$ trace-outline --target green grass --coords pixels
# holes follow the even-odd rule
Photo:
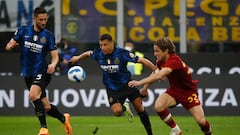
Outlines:
[[[103,116],[73,116],[71,120],[73,128],[73,135],[93,135],[93,131],[97,126],[99,129],[96,135],[146,135],[145,131],[143,127],[140,122],[139,118],[136,115],[133,123],[129,123],[125,117]],[[39,128],[38,121],[36,117],[30,116],[0,116],[0,135],[17,135],[21,134],[26,135],[37,135]],[[240,127],[240,116],[226,117],[228,116],[208,116],[207,118],[212,125],[214,135],[239,135],[238,130]],[[191,116],[175,116],[174,118],[183,131],[183,135],[203,135],[199,128]],[[152,125],[154,135],[169,135],[169,128],[156,116],[151,116],[150,118]],[[64,131],[61,128],[61,124],[57,120],[47,116],[48,127],[51,135],[65,135]]]

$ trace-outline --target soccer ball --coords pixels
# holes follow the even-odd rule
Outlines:
[[[72,67],[68,70],[68,71],[67,75],[69,80],[73,82],[78,82],[79,83],[83,81],[86,77],[86,73],[84,69],[80,66],[74,66]]]

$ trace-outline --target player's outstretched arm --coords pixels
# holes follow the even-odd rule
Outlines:
[[[144,84],[144,85],[140,90],[140,94],[141,92],[142,97],[148,97],[148,90],[152,83],[146,83],[148,84]],[[157,69],[150,74],[153,74],[158,73],[156,72],[160,69]]]
[[[160,71],[154,74],[152,74],[149,76],[138,81],[135,80],[131,81],[128,83],[129,87],[133,87],[142,85],[152,83],[155,81],[160,80],[164,80],[166,76],[172,72],[172,69],[168,68],[162,68]]]
[[[151,61],[143,57],[139,57],[138,62],[139,63],[141,63],[153,71],[155,71],[157,68]]]
[[[157,71],[157,67],[149,60],[143,57],[139,57],[138,62],[143,64],[147,67],[153,71],[153,74],[156,69]],[[149,87],[151,84],[152,83],[148,83],[147,85],[146,83],[140,91],[141,95],[145,97],[146,96],[148,96],[148,92],[147,91]]]
[[[7,44],[5,48],[6,51],[11,51],[11,50],[19,45],[14,39],[11,39]]]
[[[84,52],[81,54],[77,56],[73,56],[69,61],[69,63],[73,63],[73,64],[79,61],[80,60],[90,57],[90,56],[92,52],[93,51],[87,51],[85,52]]]

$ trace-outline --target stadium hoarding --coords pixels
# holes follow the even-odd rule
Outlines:
[[[198,87],[199,97],[205,110],[206,115],[226,115],[230,116],[235,115],[239,115],[240,109],[240,92],[239,88],[240,72],[240,66],[238,61],[236,58],[240,57],[239,54],[182,54],[183,59],[190,67],[192,71],[194,79],[198,79],[199,81]],[[93,61],[89,60],[83,60],[81,63],[87,74],[86,80],[81,83],[73,83],[67,80],[67,76],[54,76],[51,83],[47,89],[50,102],[60,107],[61,110],[70,112],[74,115],[112,115],[108,104],[108,100],[104,86],[102,84],[102,79],[100,69],[98,69]],[[19,74],[19,69],[17,69],[19,63],[16,59],[16,55],[0,54],[0,64],[9,67],[9,71],[0,67],[1,74],[0,81],[0,115],[33,115],[33,107],[28,97],[28,92],[23,79]],[[144,99],[144,104],[150,115],[155,115],[153,107],[155,101],[158,95],[162,93],[166,88],[168,83],[165,81],[161,83],[154,83],[149,90],[149,97]],[[178,115],[190,115],[180,106],[179,106],[171,110]],[[146,70],[142,76],[135,77],[133,78],[138,79],[148,75],[149,71]],[[151,60],[155,59],[150,54],[145,54]],[[6,63],[3,59],[8,59],[12,63]],[[18,70],[13,72],[13,69]]]
[[[60,77],[54,77],[50,87],[48,87],[48,95],[51,103],[59,106],[61,110],[65,111],[70,112],[74,115],[111,115],[110,109],[108,104],[108,100],[105,89],[102,85],[101,80],[101,76],[88,76],[84,82],[77,84],[68,81],[64,75]],[[240,77],[238,76],[226,76],[222,75],[216,76],[208,75],[210,76],[199,76],[197,77],[200,82],[198,90],[200,99],[203,106],[205,110],[206,115],[239,115],[239,111],[240,97],[239,99],[240,92],[238,84]],[[28,97],[28,91],[25,86],[23,79],[19,76],[15,76],[9,77],[1,77],[0,100],[0,115],[32,115],[33,107]],[[144,100],[144,105],[148,111],[150,115],[155,115],[154,108],[153,110],[154,102],[160,93],[161,94],[167,88],[165,83],[160,84],[154,84],[149,90],[149,97]],[[188,115],[184,109],[180,106],[172,110],[178,115]]]
[[[61,0],[61,22],[54,22],[54,0],[0,0],[0,32],[14,32],[19,26],[32,24],[33,9],[38,6],[42,6],[46,8],[49,14],[49,21],[48,26],[51,31],[54,31],[53,25],[61,25],[61,36],[69,39],[75,42],[86,43],[90,43],[97,42],[99,35],[107,32],[113,35],[114,40],[116,40],[116,32],[117,0],[93,0],[89,1],[85,0]],[[219,1],[207,0],[197,0],[193,1],[187,1],[187,30],[186,37],[188,42],[206,43],[207,42],[240,42],[240,21],[239,17],[240,13],[240,1],[234,0],[223,0]],[[171,38],[176,42],[180,41],[179,34],[180,0],[124,0],[124,23],[125,39],[131,40],[135,42],[147,43],[157,39],[162,36],[167,36]]]
[[[124,30],[125,39],[143,43],[156,40],[163,36],[168,36],[176,42],[180,42],[179,34],[180,0],[128,0],[124,0]],[[240,21],[239,17],[240,13],[240,1],[236,1],[223,0],[219,1],[207,0],[196,0],[194,1],[187,1],[187,30],[186,37],[188,42],[206,43],[207,42],[240,42]],[[75,41],[84,43],[93,42],[97,42],[99,35],[107,32],[111,34],[115,40],[117,31],[116,22],[117,11],[116,6],[117,0],[95,0],[93,1],[79,0],[67,2],[63,0],[64,4],[62,11],[62,36],[67,37]]]

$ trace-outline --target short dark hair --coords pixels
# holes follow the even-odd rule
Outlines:
[[[107,39],[107,40],[112,41],[112,36],[109,34],[105,34],[101,35],[99,39],[100,39],[100,41]]]
[[[34,13],[34,17],[36,17],[40,14],[44,14],[48,12],[42,7],[37,7],[36,9],[35,7]]]

